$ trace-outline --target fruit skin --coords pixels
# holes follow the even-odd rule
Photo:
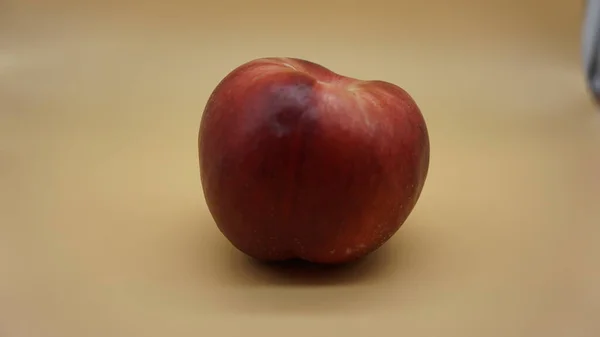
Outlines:
[[[198,139],[199,160],[202,186],[208,208],[219,229],[236,248],[254,258],[267,261],[299,259],[315,263],[334,264],[349,262],[369,254],[385,243],[403,224],[413,209],[421,193],[428,172],[430,149],[427,127],[419,108],[409,94],[395,85],[381,81],[361,81],[339,75],[320,65],[302,59],[273,57],[252,60],[233,70],[216,87],[209,99],[202,116]]]

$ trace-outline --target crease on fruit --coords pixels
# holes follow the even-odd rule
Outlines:
[[[291,64],[287,62],[283,62],[282,65],[286,67],[290,68],[297,71],[298,69],[294,66]]]

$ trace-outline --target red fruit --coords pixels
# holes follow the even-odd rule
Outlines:
[[[199,135],[199,156],[202,186],[208,207],[219,229],[232,244],[246,254],[261,260],[301,259],[317,263],[342,263],[360,258],[377,249],[395,233],[411,213],[420,195],[428,172],[430,147],[427,127],[419,108],[409,94],[395,85],[381,81],[362,81],[342,76],[312,62],[290,58],[264,58],[251,61],[235,69],[220,82],[210,97],[203,113]]]

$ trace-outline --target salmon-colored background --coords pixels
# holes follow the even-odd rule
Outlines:
[[[600,114],[587,92],[580,62],[580,31],[583,1],[552,0],[436,1],[132,1],[5,1],[0,2],[0,337],[181,336],[453,336],[468,337],[547,336],[590,337],[600,335],[600,165]],[[272,269],[253,263],[233,248],[218,231],[205,206],[199,180],[196,137],[201,113],[210,92],[222,77],[239,64],[261,56],[289,56],[305,58],[352,77],[390,81],[407,89],[419,104],[428,122],[432,146],[430,174],[418,205],[402,229],[378,252],[352,267],[323,271],[293,267]]]

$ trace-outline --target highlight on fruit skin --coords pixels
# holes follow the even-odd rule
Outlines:
[[[356,260],[376,250],[394,235],[412,212],[421,194],[429,170],[430,144],[426,123],[417,104],[405,90],[391,83],[375,80],[360,80],[338,74],[316,63],[296,58],[271,57],[252,60],[239,66],[224,77],[211,94],[202,115],[198,137],[198,149],[202,188],[208,208],[219,230],[241,252],[262,261],[281,261],[295,259],[324,264],[338,264]]]

